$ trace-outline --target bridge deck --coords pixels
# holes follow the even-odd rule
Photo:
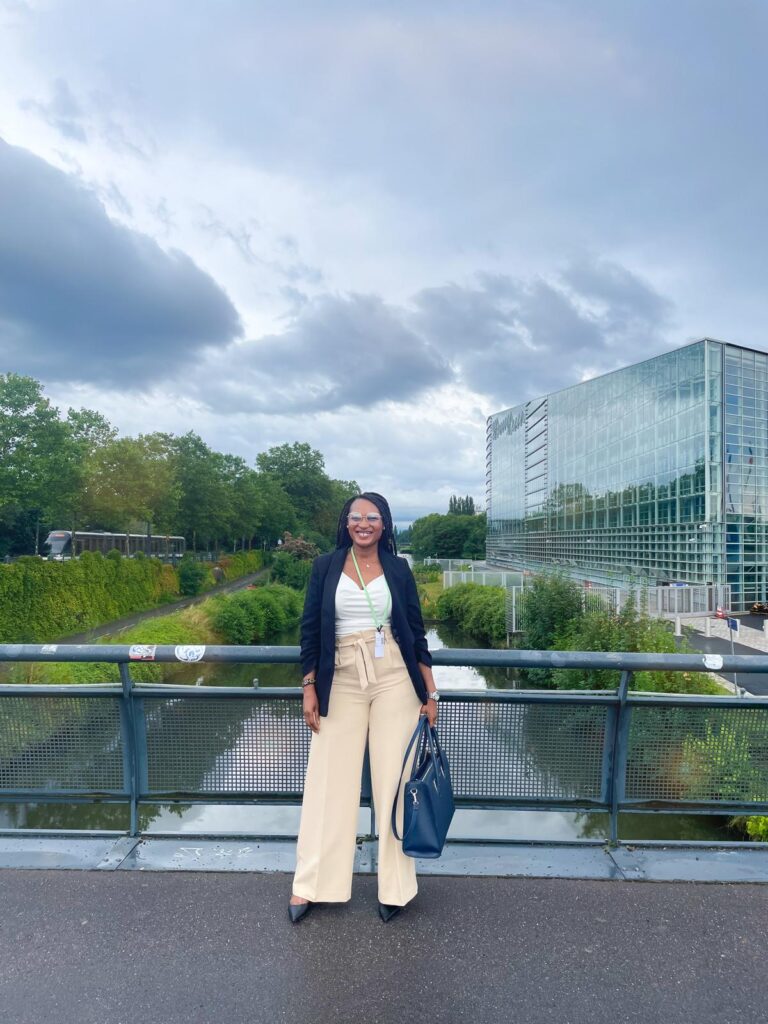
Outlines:
[[[424,876],[417,899],[402,915],[385,925],[376,916],[375,878],[358,876],[350,905],[316,908],[299,926],[290,926],[285,908],[290,878],[282,873],[155,871],[60,871],[43,869],[0,871],[0,1004],[7,1024],[115,1024],[133,1019],[175,1024],[290,1022],[294,1024],[385,1024],[423,1019],[431,1022],[596,1024],[622,1022],[681,1024],[756,1024],[765,1020],[767,985],[765,976],[767,888],[761,885],[641,884],[624,881]]]

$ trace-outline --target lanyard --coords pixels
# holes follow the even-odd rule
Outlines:
[[[376,629],[380,634],[385,621],[390,610],[391,594],[388,589],[387,596],[387,600],[383,615],[379,621],[371,598],[365,584],[353,549],[350,548],[353,562],[362,588],[367,600],[373,621]]]

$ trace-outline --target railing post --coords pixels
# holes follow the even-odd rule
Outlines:
[[[125,733],[125,740],[128,759],[129,782],[130,788],[130,825],[129,834],[136,837],[139,833],[138,820],[139,766],[136,744],[135,715],[134,701],[132,689],[133,684],[127,663],[119,663],[118,667],[123,690],[124,721],[126,726]]]
[[[626,761],[626,752],[625,747],[628,736],[628,721],[627,696],[632,676],[631,671],[623,671],[621,677],[617,693],[618,703],[616,718],[611,764],[610,791],[611,808],[610,815],[610,831],[609,846],[614,848],[619,845],[618,834],[619,793],[623,786]]]

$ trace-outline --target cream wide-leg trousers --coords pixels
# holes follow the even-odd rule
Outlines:
[[[401,654],[389,628],[385,627],[384,656],[374,657],[375,629],[342,637],[337,641],[334,674],[327,717],[320,717],[320,731],[312,736],[304,791],[297,850],[297,863],[292,894],[314,902],[344,902],[350,900],[364,750],[368,738],[374,806],[379,824],[378,857],[378,898],[381,903],[403,907],[418,892],[414,859],[403,855],[401,842],[395,839],[391,827],[391,811],[408,742],[418,720],[421,706]],[[410,765],[403,775],[402,790],[410,773]],[[402,833],[402,816],[397,828]]]

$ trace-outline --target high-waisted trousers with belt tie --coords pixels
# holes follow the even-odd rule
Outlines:
[[[368,738],[374,806],[379,824],[378,859],[378,898],[381,903],[403,907],[417,892],[415,861],[403,854],[401,842],[394,837],[390,824],[392,805],[399,782],[405,751],[419,716],[421,705],[398,646],[386,626],[383,658],[374,657],[374,629],[338,638],[328,715],[320,718],[320,729],[311,739],[297,848],[297,864],[292,893],[313,902],[344,902],[350,900],[364,750]],[[410,773],[410,768],[402,774],[405,780]],[[401,835],[402,820],[397,824]]]

